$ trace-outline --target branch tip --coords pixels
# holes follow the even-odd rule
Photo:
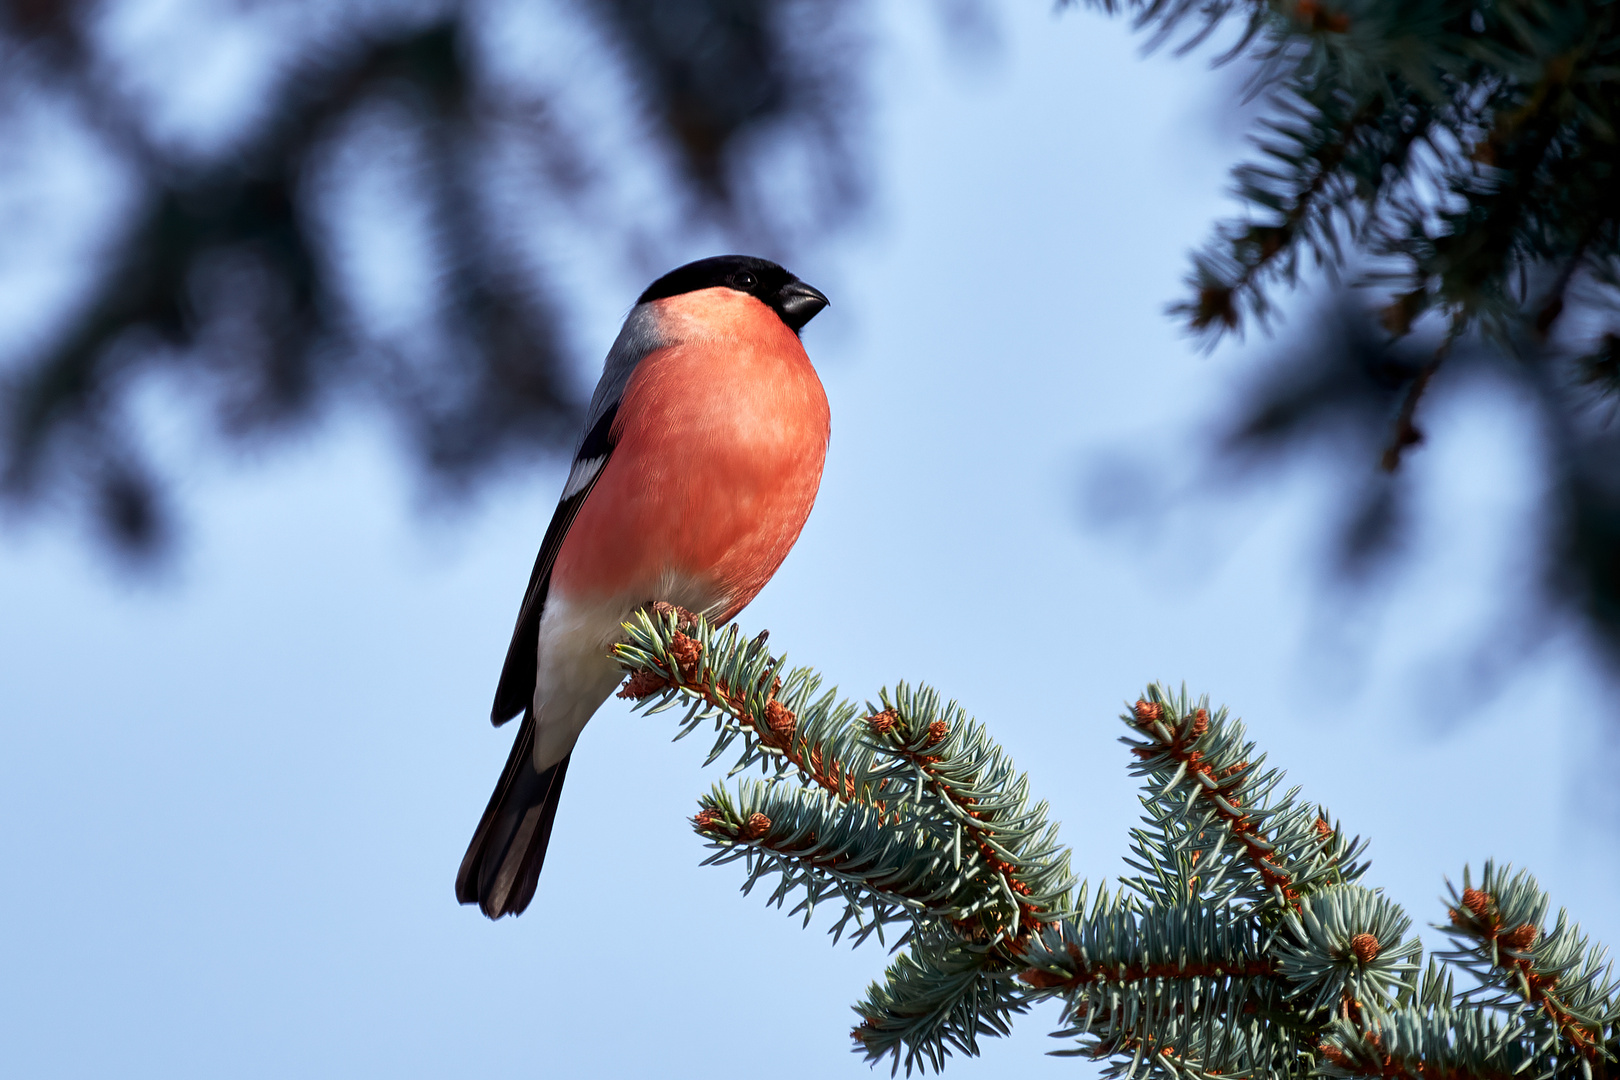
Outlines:
[[[756,812],[751,814],[739,832],[740,838],[750,841],[756,840],[765,835],[772,825],[771,819],[763,813]]]
[[[687,682],[695,682],[700,669],[703,648],[701,642],[678,630],[672,638],[669,653],[678,665],[682,679]]]
[[[896,711],[892,708],[887,708],[866,718],[866,723],[876,735],[886,735],[894,730],[898,718]]]
[[[651,606],[651,610],[655,615],[664,616],[674,615],[676,619],[677,629],[688,630],[695,628],[698,622],[698,616],[686,608],[663,601],[656,601]]]
[[[1381,945],[1377,937],[1370,933],[1363,932],[1355,935],[1351,938],[1349,944],[1350,950],[1357,960],[1364,964],[1372,962],[1379,954]]]
[[[796,729],[797,719],[793,712],[773,697],[765,706],[765,722],[767,730],[773,741],[779,745],[785,745],[792,737]]]
[[[639,700],[661,691],[673,685],[669,680],[653,672],[638,670],[631,675],[617,695],[620,699]]]

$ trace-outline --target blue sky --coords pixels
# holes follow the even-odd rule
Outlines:
[[[832,402],[834,438],[819,503],[794,554],[740,621],[859,698],[901,678],[933,682],[991,727],[1051,806],[1086,878],[1118,875],[1136,805],[1115,716],[1149,678],[1182,682],[1232,707],[1289,777],[1372,842],[1370,883],[1386,886],[1420,925],[1441,917],[1443,878],[1489,856],[1526,866],[1600,939],[1620,940],[1602,684],[1576,636],[1556,630],[1487,694],[1465,663],[1531,571],[1509,537],[1537,511],[1535,445],[1523,406],[1483,385],[1439,400],[1407,479],[1427,495],[1407,562],[1386,594],[1354,598],[1318,584],[1331,504],[1321,460],[1239,487],[1208,478],[1212,425],[1263,344],[1201,356],[1162,313],[1179,292],[1187,251],[1229,207],[1231,77],[1193,59],[1143,58],[1123,23],[1031,4],[1005,11],[1000,51],[975,61],[953,59],[927,6],[894,3],[878,33],[873,208],[868,223],[794,266],[834,300],[805,335]],[[157,581],[130,581],[55,519],[11,529],[0,562],[0,858],[9,869],[0,982],[0,1061],[17,1077],[530,1076],[865,1075],[848,1042],[851,1005],[886,961],[875,945],[852,951],[738,893],[739,867],[707,868],[685,819],[718,772],[698,769],[705,747],[613,701],[590,725],[576,753],[543,880],[527,915],[493,924],[453,902],[452,877],[512,737],[484,720],[522,585],[564,475],[558,462],[500,481],[458,517],[424,510],[385,430],[359,412],[258,461],[193,454],[181,409],[157,387],[142,408],[181,470],[178,494],[190,517],[182,561]],[[948,1068],[951,1075],[1092,1074],[1094,1067],[1046,1057],[1054,1010]],[[582,270],[578,336],[602,354],[642,281]],[[1106,522],[1088,509],[1093,478],[1128,466],[1134,480]]]

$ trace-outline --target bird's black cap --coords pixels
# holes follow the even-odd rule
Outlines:
[[[830,302],[825,296],[774,262],[751,256],[728,255],[708,258],[689,263],[660,277],[649,286],[638,299],[639,304],[714,287],[725,287],[752,295],[771,307],[788,327],[797,332]]]

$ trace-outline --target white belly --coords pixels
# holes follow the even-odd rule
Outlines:
[[[609,652],[623,637],[622,624],[638,609],[658,599],[709,615],[726,607],[726,598],[711,587],[668,573],[663,579],[633,594],[607,599],[575,599],[554,591],[547,598],[539,627],[536,688],[533,701],[537,726],[534,754],[535,769],[542,771],[569,755],[586,723],[622,680],[625,674]]]

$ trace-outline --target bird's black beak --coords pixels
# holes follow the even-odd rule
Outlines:
[[[829,300],[817,289],[797,279],[793,279],[781,288],[777,294],[774,306],[785,324],[797,333],[818,313],[830,304]]]

